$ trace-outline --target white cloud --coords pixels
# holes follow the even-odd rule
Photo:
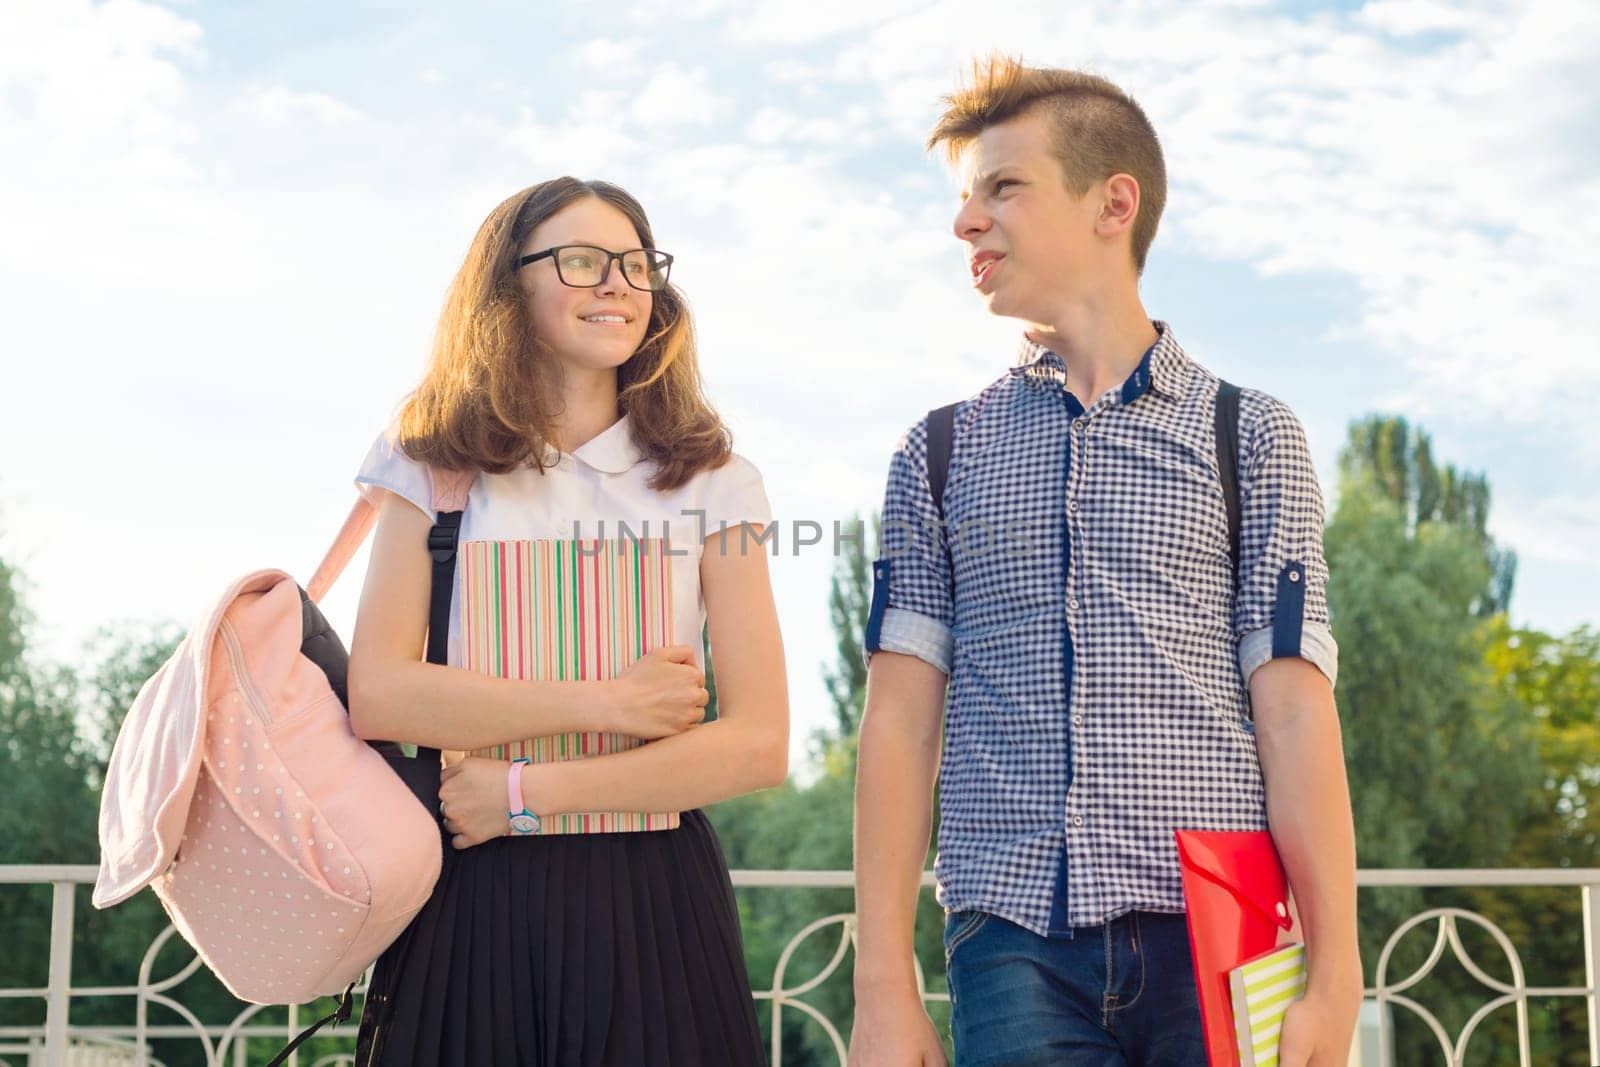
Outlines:
[[[1476,14],[1459,6],[1427,0],[1375,0],[1366,4],[1359,12],[1357,18],[1360,23],[1381,31],[1399,36],[1409,36],[1431,32],[1473,29]]]
[[[600,72],[615,73],[615,68],[621,65],[633,64],[637,61],[644,42],[638,38],[621,39],[597,38],[585,42],[573,50],[574,58],[579,65]]]
[[[296,92],[281,85],[251,92],[246,98],[246,105],[262,117],[272,121],[293,121],[304,120],[327,125],[340,125],[361,119],[361,112],[347,103],[325,94],[313,92]]]
[[[1600,500],[1567,494],[1531,499],[1515,490],[1504,495],[1491,520],[1491,533],[1500,541],[1514,546],[1522,558],[1539,560],[1556,564],[1577,564],[1592,570],[1596,567],[1596,545],[1600,545]]]
[[[1296,45],[1291,79],[1251,61],[1212,61],[1195,74],[1195,95],[1179,103],[1170,79],[1164,128],[1173,165],[1176,228],[1198,247],[1257,263],[1267,272],[1336,271],[1357,281],[1368,301],[1351,312],[1370,340],[1411,364],[1417,388],[1403,401],[1422,415],[1452,401],[1491,405],[1501,415],[1523,420],[1546,417],[1552,404],[1573,416],[1600,397],[1600,368],[1579,353],[1572,338],[1600,336],[1600,316],[1586,291],[1600,264],[1600,218],[1584,208],[1600,199],[1600,178],[1563,132],[1575,103],[1594,123],[1600,92],[1545,77],[1546,70],[1575,70],[1600,43],[1600,32],[1578,32],[1561,19],[1500,14],[1474,19],[1478,40],[1414,55],[1347,30]],[[1220,105],[1201,102],[1203,87],[1219,87]],[[1236,39],[1252,39],[1251,27],[1234,25]]]
[[[183,81],[178,62],[200,60],[200,27],[158,6],[125,0],[94,6],[84,2],[43,2],[8,4],[0,13],[0,156],[29,163],[29,173],[88,171],[135,162],[138,173],[162,179],[182,168],[176,154],[190,132],[182,111]]]
[[[687,71],[669,64],[654,72],[647,83],[634,97],[632,115],[638,122],[671,125],[710,125],[732,111],[731,99],[709,87],[707,73],[703,67]]]
[[[574,99],[567,114],[555,122],[540,122],[531,108],[523,108],[520,121],[505,134],[508,143],[521,150],[541,174],[576,173],[598,174],[610,171],[623,161],[637,154],[641,142],[632,127],[629,100],[623,93],[613,90],[585,90]]]
[[[828,79],[828,69],[823,65],[803,62],[789,57],[784,57],[764,64],[761,74],[764,81],[795,87],[803,91],[808,89],[814,91],[817,83]]]
[[[842,149],[866,147],[872,143],[871,114],[867,108],[857,105],[832,116],[809,116],[770,106],[759,109],[750,119],[745,128],[745,137],[754,144],[764,145],[791,143],[806,146],[808,150],[833,153]]]
[[[655,25],[665,22],[676,24],[702,21],[733,7],[736,0],[637,0],[627,13],[633,22],[642,25]]]
[[[918,0],[880,0],[869,4],[854,0],[810,0],[803,4],[785,0],[763,0],[749,12],[740,11],[729,24],[729,36],[737,41],[786,44],[791,45],[809,43],[881,23],[918,5]]]

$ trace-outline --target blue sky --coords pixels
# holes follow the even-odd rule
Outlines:
[[[1136,94],[1161,132],[1173,190],[1143,285],[1146,304],[1212,370],[1285,399],[1302,415],[1329,494],[1346,423],[1370,411],[1404,412],[1433,433],[1437,455],[1488,474],[1497,495],[1493,530],[1522,555],[1514,619],[1558,631],[1596,621],[1600,582],[1600,439],[1589,416],[1600,401],[1600,313],[1589,291],[1600,274],[1600,85],[1588,74],[1600,46],[1600,17],[1589,2],[1517,4],[1381,0],[1371,3],[743,3],[697,0],[581,5],[214,4],[11,0],[0,20],[0,312],[8,403],[0,432],[0,554],[28,572],[44,652],[70,659],[100,624],[161,616],[189,621],[233,574],[272,565],[306,576],[351,501],[350,474],[421,368],[444,288],[480,219],[506,194],[560,172],[617,180],[641,197],[697,313],[707,381],[743,452],[762,469],[778,519],[828,522],[876,506],[895,438],[926,409],[977,390],[1006,365],[1018,330],[982,312],[949,229],[956,189],[920,141],[969,58],[998,47],[1035,63],[1091,67]],[[818,667],[829,654],[826,546],[790,553],[773,564],[789,658],[797,742],[827,718]],[[347,634],[364,559],[328,602]]]

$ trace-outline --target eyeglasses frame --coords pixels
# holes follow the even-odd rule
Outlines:
[[[615,252],[589,244],[576,243],[556,246],[519,257],[516,264],[518,269],[545,258],[553,258],[559,282],[572,288],[592,288],[605,284],[609,277],[613,262],[618,265],[624,280],[631,288],[646,292],[660,292],[666,290],[674,257],[669,253],[653,248],[638,248]],[[577,285],[567,282],[561,270],[559,252],[574,248],[589,249],[608,257],[600,279],[591,285]],[[660,289],[636,285],[629,276],[623,262],[625,256],[640,251],[651,253],[666,260],[662,269],[663,281]]]

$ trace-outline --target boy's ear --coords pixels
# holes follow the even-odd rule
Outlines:
[[[1118,173],[1107,179],[1103,189],[1101,209],[1098,222],[1109,230],[1131,228],[1140,206],[1140,192],[1136,178],[1124,173]]]

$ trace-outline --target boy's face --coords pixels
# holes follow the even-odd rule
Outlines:
[[[1096,232],[1105,183],[1095,183],[1081,199],[1066,188],[1061,165],[1051,149],[1051,135],[1045,118],[1029,113],[985,129],[963,153],[960,168],[962,205],[952,224],[955,235],[966,244],[972,281],[993,314],[1036,322],[1055,322],[1057,309],[1099,286],[1107,248]]]

